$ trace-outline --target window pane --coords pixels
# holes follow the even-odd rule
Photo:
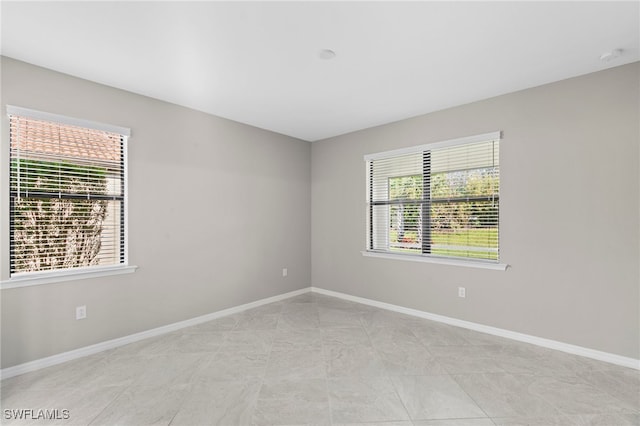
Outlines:
[[[480,258],[498,260],[498,208],[497,203],[489,201],[479,201],[477,202],[456,202],[436,203],[432,204],[431,210],[432,232],[432,254],[461,257]]]
[[[411,252],[421,252],[422,242],[422,231],[421,206],[417,204],[400,204],[390,206],[390,215],[389,244],[389,248],[394,251]]]
[[[387,157],[379,154],[367,162],[367,176],[369,211],[368,226],[369,246],[372,250],[491,260],[499,260],[499,140],[489,140],[428,150],[425,146],[423,151]]]
[[[378,160],[369,163],[369,179],[368,183],[369,187],[368,196],[371,201],[387,201],[390,199],[397,199],[401,196],[410,194],[410,190],[404,188],[405,184],[411,186],[413,179],[422,174],[422,154],[411,154],[404,156]],[[397,191],[391,195],[390,189]]]
[[[374,250],[386,251],[389,250],[390,244],[390,205],[376,205],[371,207],[369,222],[369,226],[373,231],[370,235],[370,248]]]
[[[449,162],[449,166],[453,165],[463,169],[431,174],[431,185],[432,204],[431,213],[432,254],[446,256],[498,260],[498,215],[499,171],[497,166],[476,168],[468,168],[472,165],[487,164],[493,149],[474,149],[481,154],[478,160],[459,159]],[[440,158],[441,166],[445,162]]]
[[[66,269],[80,267],[113,265],[125,262],[124,221],[124,161],[125,137],[115,133],[25,117],[10,115],[10,273],[17,273]]]
[[[420,200],[422,197],[422,190],[423,182],[422,175],[411,175],[413,176],[390,177],[389,180],[389,200],[404,200],[408,199],[413,200]]]
[[[21,198],[14,201],[14,213],[11,228],[13,234],[11,268],[11,273],[52,270],[97,265],[118,264],[121,255],[122,239],[120,213],[121,202],[114,200],[86,200],[51,198]]]
[[[499,193],[499,172],[497,168],[484,168],[462,171],[454,171],[446,173],[440,173],[432,174],[431,179],[431,195],[432,199],[446,199],[460,197],[495,196]]]

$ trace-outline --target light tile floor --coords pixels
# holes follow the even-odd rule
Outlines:
[[[375,424],[380,426],[591,425],[640,425],[640,372],[600,362],[316,294],[307,294],[81,359],[2,381],[2,424],[15,424],[7,419],[5,409],[69,409],[70,419],[56,422],[37,420],[32,424],[125,425],[206,425]]]

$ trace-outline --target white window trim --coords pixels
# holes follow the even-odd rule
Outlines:
[[[19,288],[46,284],[131,273],[135,272],[138,266],[129,264],[128,206],[128,140],[132,131],[128,128],[97,122],[15,106],[6,105],[6,116],[14,115],[75,126],[116,133],[123,135],[124,151],[124,159],[123,157],[125,183],[127,187],[124,197],[125,208],[124,215],[125,235],[124,264],[104,266],[92,266],[59,270],[30,272],[16,274],[5,280],[0,280],[0,290]]]
[[[108,267],[89,267],[43,272],[42,273],[34,272],[25,273],[24,275],[18,274],[8,280],[0,281],[0,289],[2,290],[26,287],[31,286],[92,278],[131,273],[135,272],[138,266],[128,265],[116,265]]]
[[[428,256],[407,254],[395,254],[386,252],[366,251],[367,250],[361,252],[364,257],[382,258],[387,259],[418,262],[438,264],[476,268],[483,269],[498,270],[505,271],[509,265],[502,263],[497,263],[490,261],[458,259],[446,257],[439,257],[432,255]]]

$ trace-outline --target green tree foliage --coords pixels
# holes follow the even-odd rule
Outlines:
[[[499,193],[499,177],[493,168],[433,173],[430,178],[431,205],[430,214],[430,222],[433,238],[442,240],[444,233],[455,234],[457,239],[461,240],[462,233],[472,229],[495,228],[497,222],[498,208],[497,201],[489,199]],[[423,179],[421,175],[406,176],[389,178],[389,200],[407,201],[402,204],[394,204],[390,206],[390,243],[407,248],[422,241],[422,218],[420,204],[411,202],[421,200],[423,189]],[[485,200],[462,200],[467,198],[480,197]],[[486,235],[495,236],[497,246],[497,233],[490,232]]]
[[[437,230],[454,230],[495,226],[498,210],[497,202],[483,200],[479,201],[468,201],[454,200],[466,197],[492,197],[498,194],[499,186],[499,177],[493,169],[474,169],[474,170],[438,173],[431,176],[431,195],[433,200],[452,200],[448,202],[437,202],[432,204],[431,215],[432,227]]]
[[[403,204],[398,204],[390,206],[391,216],[391,228],[396,231],[390,236],[391,243],[396,244],[416,244],[421,241],[422,233],[422,222],[421,207],[418,203],[413,204],[409,201],[418,201],[422,199],[422,176],[418,175],[395,177],[389,179],[389,198],[392,200],[406,200],[410,202]]]
[[[14,177],[12,191],[20,191],[21,196],[14,198],[13,239],[13,252],[14,272],[36,271],[94,265],[98,262],[97,256],[101,248],[101,235],[107,211],[107,201],[76,198],[58,198],[58,193],[75,195],[106,194],[107,186],[106,172],[103,168],[67,163],[20,159],[12,161],[11,172]],[[51,194],[51,198],[25,196],[27,191]]]

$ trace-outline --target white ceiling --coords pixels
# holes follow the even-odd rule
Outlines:
[[[640,1],[629,2],[334,2],[1,2],[1,48],[4,55],[58,71],[310,141],[317,140],[640,60]],[[604,63],[599,55],[612,49],[624,49],[620,59]],[[337,55],[332,61],[318,58],[320,49],[333,49]]]

